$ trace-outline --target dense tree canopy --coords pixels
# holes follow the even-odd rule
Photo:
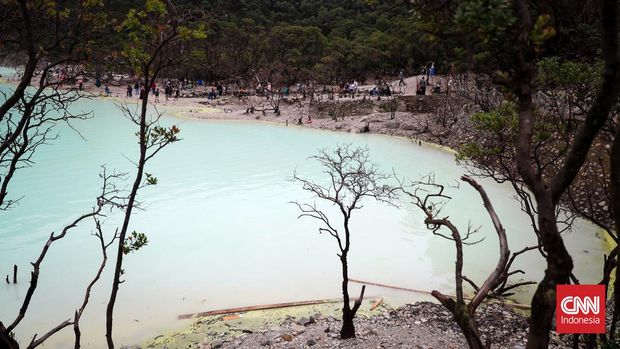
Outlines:
[[[175,2],[176,8],[201,13],[207,33],[206,39],[195,41],[191,52],[187,53],[192,59],[192,64],[181,71],[176,72],[179,76],[196,79],[223,79],[254,78],[257,73],[262,81],[268,79],[284,83],[312,78],[328,82],[334,82],[349,79],[373,79],[378,76],[393,75],[404,69],[408,74],[418,73],[433,60],[439,66],[447,66],[443,46],[437,41],[432,41],[415,27],[413,6],[407,1],[359,0],[338,0],[334,1],[318,0],[281,1],[269,0],[210,0],[196,1],[184,0]],[[122,18],[130,9],[140,5],[138,0],[107,0],[105,4],[111,17]],[[113,49],[119,42],[110,36],[109,47],[101,49]]]

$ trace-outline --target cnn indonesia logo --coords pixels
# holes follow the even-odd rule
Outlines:
[[[556,329],[557,333],[568,334],[586,333],[590,334],[606,332],[605,319],[605,287],[602,285],[557,285],[556,292]]]

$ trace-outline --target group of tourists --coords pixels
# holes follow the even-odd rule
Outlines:
[[[268,97],[273,93],[272,86],[271,82],[267,81],[263,87],[263,84],[259,81],[255,88],[255,93],[258,95],[264,95]]]
[[[223,85],[218,82],[217,81],[214,85],[214,87],[211,87],[211,89],[207,96],[208,99],[211,100],[215,99],[222,96],[224,92],[224,88]]]
[[[351,97],[351,98],[355,98],[356,93],[357,95],[359,85],[356,79],[345,83],[342,89],[343,93],[345,96],[347,95]]]
[[[159,98],[161,91],[159,87],[156,82],[152,82],[150,86],[146,87],[144,82],[136,82],[134,85],[128,84],[126,88],[126,98],[132,98],[136,97],[141,100],[145,98],[147,94],[151,94],[154,98],[155,103],[161,102]],[[172,98],[176,101],[179,97],[180,91],[178,86],[174,85],[170,80],[166,80],[164,90],[165,97],[166,101]]]
[[[376,97],[385,96],[390,96],[392,95],[392,91],[389,84],[384,81],[380,80],[374,85],[373,85],[369,92],[370,96],[378,96]]]

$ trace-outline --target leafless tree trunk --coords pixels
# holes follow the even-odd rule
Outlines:
[[[101,277],[106,265],[108,257],[107,252],[108,247],[113,244],[117,237],[116,232],[110,241],[105,243],[103,231],[99,219],[95,218],[95,223],[96,231],[94,234],[97,238],[100,244],[100,248],[102,253],[102,259],[98,269],[95,275],[88,285],[86,289],[83,301],[81,306],[74,314],[73,326],[75,338],[74,345],[74,349],[79,349],[81,346],[81,339],[80,320],[89,301],[92,289]]]
[[[57,123],[69,122],[73,119],[85,118],[85,114],[74,115],[66,111],[68,105],[79,98],[78,94],[61,89],[62,83],[71,82],[80,72],[65,75],[65,80],[53,81],[51,75],[52,71],[65,65],[76,65],[84,61],[90,39],[98,29],[94,23],[97,16],[91,13],[98,10],[90,5],[77,8],[63,8],[66,4],[58,6],[57,11],[67,10],[70,16],[51,16],[45,4],[21,0],[14,3],[3,4],[3,12],[7,14],[0,22],[0,30],[3,34],[0,40],[0,46],[28,56],[23,74],[18,84],[12,92],[3,93],[4,100],[0,106],[0,124],[2,125],[0,133],[0,210],[8,208],[18,200],[8,198],[9,185],[16,171],[31,164],[31,157],[37,147],[54,138],[49,133]],[[37,76],[34,93],[26,90]],[[56,31],[54,35],[49,34],[50,27]]]
[[[533,193],[536,200],[541,242],[547,255],[547,267],[544,278],[540,283],[532,299],[532,308],[527,347],[529,349],[547,348],[549,343],[549,335],[555,311],[555,293],[556,285],[569,283],[573,265],[573,261],[564,244],[555,220],[556,207],[562,195],[574,179],[585,161],[592,142],[607,120],[611,107],[616,101],[620,84],[620,49],[618,33],[618,3],[614,0],[599,0],[600,9],[602,46],[602,54],[605,65],[602,85],[599,89],[583,124],[577,132],[572,145],[559,171],[551,178],[542,178],[531,161],[533,128],[536,119],[532,97],[532,88],[534,77],[534,69],[524,49],[533,25],[529,10],[525,0],[517,0],[515,3],[522,30],[514,53],[516,71],[512,82],[518,101],[519,124],[518,128],[516,162],[519,173],[528,187]]]
[[[485,208],[489,215],[498,236],[500,256],[495,268],[480,287],[464,275],[462,270],[464,261],[463,245],[475,244],[481,240],[472,242],[468,241],[477,230],[468,229],[466,235],[462,236],[459,230],[447,217],[443,218],[438,217],[443,203],[437,200],[451,199],[444,192],[444,185],[435,184],[431,176],[424,182],[417,182],[413,184],[413,190],[401,189],[414,200],[414,204],[425,213],[425,225],[436,235],[454,241],[456,250],[455,275],[456,298],[453,299],[436,290],[432,290],[432,295],[454,315],[454,319],[461,329],[471,349],[482,349],[487,347],[481,340],[475,317],[477,308],[496,289],[505,287],[506,279],[515,272],[509,272],[510,265],[516,256],[516,254],[511,258],[505,231],[495,210],[483,187],[470,177],[462,176],[461,180],[473,187],[479,194]],[[475,293],[470,302],[465,301],[463,289],[463,280],[469,283],[475,288]],[[446,235],[440,229],[447,228],[451,234]]]
[[[343,316],[343,321],[340,335],[342,339],[355,337],[355,330],[353,320],[363,300],[365,286],[363,286],[359,297],[351,308],[348,284],[349,280],[348,269],[348,253],[350,249],[351,235],[349,224],[353,211],[361,208],[361,201],[365,198],[370,198],[388,204],[393,204],[396,197],[394,188],[384,183],[390,177],[379,172],[369,160],[368,151],[362,148],[353,148],[349,145],[337,147],[333,152],[322,150],[319,155],[310,158],[317,160],[325,169],[325,173],[330,177],[326,186],[304,179],[295,174],[293,180],[302,183],[303,189],[312,193],[319,198],[335,205],[343,220],[341,233],[331,222],[327,215],[315,205],[295,203],[301,212],[300,217],[310,217],[320,221],[319,233],[328,233],[337,241],[342,272]]]
[[[31,273],[29,286],[19,311],[15,319],[6,328],[0,321],[0,343],[11,349],[18,349],[20,345],[12,338],[12,331],[18,326],[25,316],[30,306],[31,299],[37,289],[41,265],[47,255],[49,249],[53,243],[65,237],[73,229],[77,227],[79,223],[89,218],[95,218],[99,216],[104,207],[119,207],[124,205],[123,199],[118,196],[119,191],[115,186],[114,181],[121,176],[117,174],[107,175],[104,171],[101,176],[103,183],[101,193],[96,200],[96,204],[91,211],[80,216],[71,223],[64,227],[60,234],[51,233],[48,239],[42,249],[39,256],[36,261],[32,263],[33,269]],[[27,347],[29,349],[35,348],[40,345],[56,333],[69,326],[75,324],[69,320],[65,320],[57,326],[49,330],[42,336],[38,338],[35,334]],[[87,301],[84,301],[80,314],[86,307]],[[91,286],[86,289],[89,291]]]

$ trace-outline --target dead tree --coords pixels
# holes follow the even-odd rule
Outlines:
[[[347,258],[350,248],[351,239],[350,222],[353,212],[362,208],[362,200],[367,199],[373,199],[379,202],[393,205],[396,195],[396,189],[385,182],[391,177],[381,173],[369,159],[368,150],[363,148],[355,148],[350,145],[338,146],[334,151],[322,150],[318,155],[310,157],[321,164],[327,177],[327,185],[316,183],[294,174],[293,180],[301,183],[304,189],[322,200],[330,203],[335,207],[342,219],[342,226],[338,228],[329,217],[329,213],[313,204],[302,204],[295,202],[301,212],[300,217],[309,217],[320,221],[319,233],[327,233],[337,241],[339,251],[338,256],[342,267],[343,321],[340,335],[342,339],[355,337],[355,330],[353,320],[363,300],[365,285],[363,286],[359,297],[351,308],[348,285],[349,279]]]
[[[95,233],[93,234],[98,240],[102,255],[101,261],[96,273],[87,286],[82,304],[75,312],[73,321],[74,337],[74,349],[78,349],[81,348],[81,339],[80,320],[86,307],[88,304],[93,286],[99,281],[107,263],[108,257],[107,250],[115,241],[117,237],[117,232],[115,232],[111,239],[107,243],[105,240],[101,222],[97,217],[94,218],[95,228]]]
[[[60,123],[64,123],[70,126],[72,121],[89,118],[89,113],[71,113],[68,107],[82,96],[78,94],[64,90],[55,82],[48,82],[42,79],[35,93],[25,92],[23,98],[4,117],[4,126],[0,132],[0,210],[7,209],[16,203],[20,198],[14,199],[8,197],[9,191],[9,185],[16,172],[33,164],[32,158],[37,148],[54,140],[56,136],[53,132],[55,127]]]
[[[23,319],[28,311],[32,297],[37,289],[41,266],[44,261],[48,251],[53,243],[64,238],[75,228],[81,223],[90,218],[98,219],[104,209],[124,206],[124,199],[115,185],[115,181],[123,176],[120,174],[113,174],[109,175],[104,171],[101,176],[103,182],[102,186],[101,193],[96,200],[96,204],[91,211],[80,216],[71,223],[64,227],[59,234],[52,232],[43,247],[36,261],[32,263],[33,269],[30,276],[30,284],[18,313],[14,320],[6,327],[0,321],[0,344],[2,344],[2,348],[13,349],[19,349],[19,345],[13,337],[13,332]],[[69,319],[62,322],[39,337],[35,334],[26,348],[31,349],[35,348],[42,344],[53,335],[65,328],[72,325],[76,326],[79,316],[73,322]],[[88,300],[86,297],[79,312],[81,314],[87,306]],[[96,281],[96,280],[95,280],[87,287],[87,295]]]
[[[0,40],[0,46],[26,58],[25,68],[16,87],[9,92],[2,93],[4,98],[0,106],[0,210],[8,208],[18,200],[8,198],[9,185],[16,171],[31,164],[31,156],[37,147],[53,139],[51,131],[56,124],[84,117],[83,114],[76,115],[67,112],[68,105],[80,97],[77,93],[64,91],[62,85],[74,83],[76,77],[82,73],[77,67],[87,58],[86,53],[92,43],[92,39],[101,28],[101,14],[96,3],[74,6],[63,3],[55,4],[52,12],[47,3],[21,0],[3,4],[0,13],[0,30],[3,34]],[[34,91],[26,88],[34,84]],[[62,17],[56,14],[62,12]]]
[[[480,288],[469,278],[462,274],[464,261],[463,245],[477,244],[481,239],[469,243],[470,238],[479,230],[468,227],[467,233],[463,236],[455,225],[450,221],[449,217],[439,217],[443,205],[450,197],[445,194],[443,185],[435,183],[431,176],[425,182],[417,182],[413,184],[413,189],[403,189],[403,192],[413,199],[413,203],[425,213],[424,223],[433,234],[454,242],[456,250],[455,279],[456,297],[454,299],[436,290],[432,290],[432,295],[453,314],[456,322],[462,330],[470,348],[475,349],[488,348],[488,344],[483,344],[476,321],[476,310],[483,301],[494,293],[501,294],[509,290],[528,283],[520,283],[507,287],[506,284],[508,277],[522,271],[509,271],[511,264],[517,256],[528,249],[524,249],[515,254],[511,258],[505,231],[495,210],[483,187],[470,177],[462,176],[461,180],[472,186],[480,195],[484,206],[490,217],[498,237],[500,256],[495,268],[488,276]],[[463,288],[464,281],[472,285],[475,291],[472,299],[468,302],[465,298]],[[449,234],[444,233],[444,229],[448,229]]]
[[[411,137],[425,135],[431,138],[433,142],[442,145],[458,131],[457,125],[464,120],[466,120],[469,107],[465,98],[457,98],[446,95],[441,106],[439,106],[428,116],[424,116],[424,123],[420,126],[415,126],[411,133]]]

